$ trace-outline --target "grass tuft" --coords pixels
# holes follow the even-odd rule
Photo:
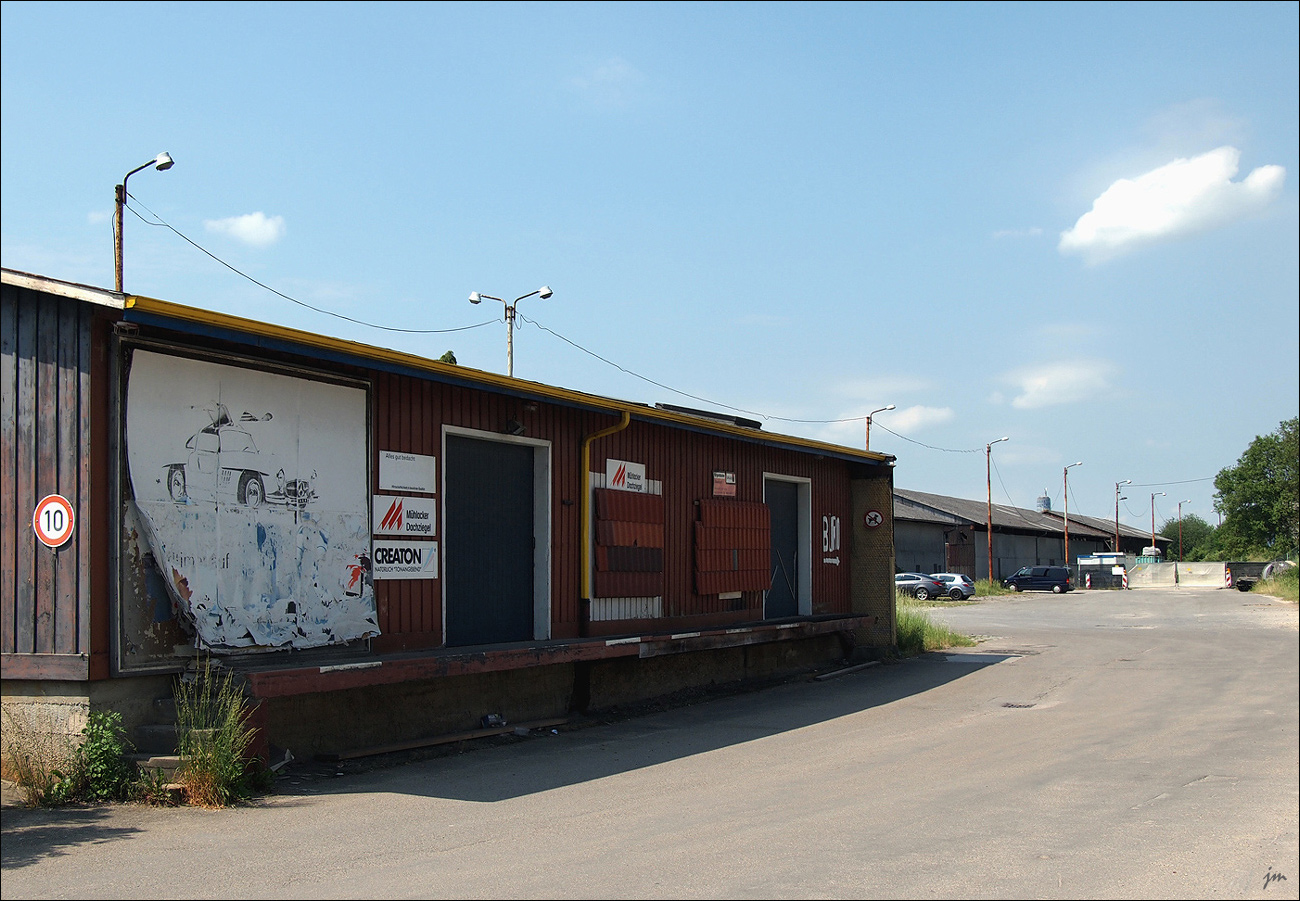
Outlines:
[[[1295,603],[1300,603],[1300,567],[1293,566],[1285,569],[1266,580],[1258,582],[1252,587],[1250,591],[1274,596]]]
[[[928,651],[960,646],[965,647],[973,646],[977,643],[973,638],[954,631],[947,626],[933,621],[930,615],[930,609],[911,598],[904,597],[899,600],[897,608],[897,643],[900,653],[910,656]]]
[[[178,680],[174,694],[177,712],[177,726],[182,764],[176,775],[190,804],[207,808],[219,808],[247,798],[265,785],[266,777],[258,762],[248,754],[256,733],[249,721],[251,709],[241,686],[235,683],[234,672],[216,670],[209,660],[204,660],[193,677]]]

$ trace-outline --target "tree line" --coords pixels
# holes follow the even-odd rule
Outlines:
[[[1298,416],[1280,423],[1277,431],[1255,438],[1233,466],[1222,469],[1215,478],[1214,508],[1222,519],[1217,528],[1193,513],[1181,518],[1182,559],[1189,561],[1254,560],[1296,560],[1300,550],[1300,447],[1297,434]],[[1181,524],[1176,517],[1165,521],[1159,533],[1171,540],[1170,557],[1178,560]]]

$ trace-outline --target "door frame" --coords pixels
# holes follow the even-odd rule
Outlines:
[[[765,504],[767,499],[767,481],[777,481],[796,484],[797,488],[797,541],[799,549],[803,550],[797,573],[797,598],[798,616],[809,616],[812,612],[812,533],[811,482],[810,478],[765,471],[763,475],[763,492]],[[767,595],[765,590],[764,595],[764,615],[766,618]]]
[[[453,436],[533,447],[533,640],[548,640],[551,636],[551,550],[552,546],[551,495],[551,470],[552,442],[548,440],[509,435],[457,426],[443,425],[440,443],[440,452],[443,463],[440,467],[440,489],[439,512],[443,533],[439,541],[441,553],[445,555],[447,530],[451,527],[445,509],[447,476],[446,457],[447,436]],[[440,561],[442,606],[442,632],[444,646],[447,638],[447,595],[446,558]]]

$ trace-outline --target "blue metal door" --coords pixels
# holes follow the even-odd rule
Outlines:
[[[534,493],[533,450],[530,446],[448,435],[445,456],[445,551],[446,645],[460,646],[532,640],[534,632]]]
[[[771,541],[771,587],[767,593],[764,616],[768,619],[791,617],[798,615],[799,555],[798,528],[798,487],[796,483],[768,479],[765,484],[765,501],[770,509]]]

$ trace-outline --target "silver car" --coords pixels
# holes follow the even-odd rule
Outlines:
[[[976,594],[976,587],[972,579],[968,575],[957,573],[932,573],[931,577],[942,583],[945,589],[944,593],[953,600],[965,600]]]
[[[911,595],[919,600],[924,601],[932,597],[942,596],[946,590],[944,584],[925,574],[912,572],[903,572],[895,574],[895,581],[896,591]]]

